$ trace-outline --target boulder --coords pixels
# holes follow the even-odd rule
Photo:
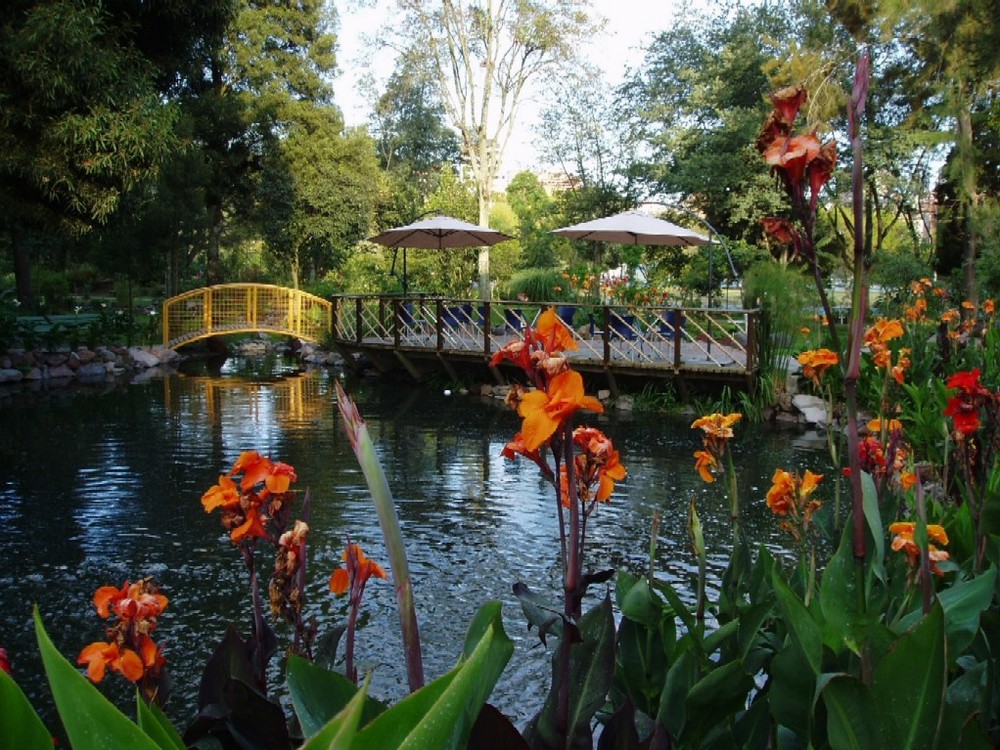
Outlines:
[[[128,350],[128,353],[136,365],[144,369],[158,366],[161,362],[157,356],[150,352],[138,347],[133,347]]]
[[[791,398],[793,406],[801,413],[803,418],[807,423],[819,426],[826,426],[830,424],[830,416],[828,410],[826,401],[820,397],[803,394],[797,394]]]

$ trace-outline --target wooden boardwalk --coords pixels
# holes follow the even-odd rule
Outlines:
[[[748,387],[756,374],[755,333],[759,310],[648,306],[624,309],[580,304],[557,306],[557,313],[573,331],[579,348],[569,353],[576,370],[605,376],[612,390],[616,390],[618,377],[649,379],[665,378],[681,380],[717,380]],[[504,301],[484,302],[424,296],[401,297],[397,296],[344,295],[333,298],[332,342],[349,361],[359,365],[364,359],[381,372],[403,369],[417,380],[442,371],[457,380],[459,368],[487,366],[494,353],[518,336],[547,304]],[[491,368],[498,383],[506,380],[505,369]]]

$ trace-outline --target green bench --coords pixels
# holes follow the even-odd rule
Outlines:
[[[54,329],[66,330],[81,327],[86,327],[100,319],[99,313],[80,313],[78,314],[42,315],[34,316],[20,316],[16,318],[16,326],[21,330],[41,334],[46,333]]]

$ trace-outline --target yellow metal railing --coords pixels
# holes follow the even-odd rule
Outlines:
[[[165,347],[175,348],[210,336],[251,332],[264,332],[291,336],[310,341],[320,341],[332,328],[332,304],[328,301],[303,291],[274,285],[239,283],[212,286],[193,290],[169,299],[163,303],[163,343]]]

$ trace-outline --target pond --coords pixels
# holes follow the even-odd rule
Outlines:
[[[192,718],[200,669],[229,622],[248,630],[249,600],[245,569],[215,515],[204,513],[199,498],[249,448],[294,466],[300,479],[295,487],[312,493],[308,603],[321,632],[346,616],[346,602],[329,594],[326,580],[339,563],[347,535],[377,561],[387,562],[371,500],[340,423],[334,395],[334,373],[230,360],[220,372],[189,373],[127,385],[105,386],[86,393],[68,389],[0,394],[0,519],[5,533],[0,581],[0,643],[10,654],[18,681],[51,724],[51,702],[38,659],[30,616],[36,602],[56,646],[72,661],[83,646],[104,636],[90,599],[98,587],[154,575],[170,601],[156,635],[165,648],[173,684],[167,714],[182,727]],[[557,599],[560,586],[554,499],[532,463],[502,459],[500,451],[520,422],[501,402],[414,385],[365,381],[346,383],[367,422],[387,472],[408,547],[428,679],[454,666],[468,622],[482,602],[502,600],[506,631],[515,642],[515,652],[491,700],[521,728],[541,704],[549,677],[548,657],[527,625],[510,587],[518,580]],[[588,525],[587,567],[646,571],[652,518],[661,515],[655,574],[685,585],[695,570],[686,534],[687,507],[696,498],[707,538],[710,573],[717,576],[727,564],[730,528],[722,484],[706,485],[694,473],[692,453],[701,445],[687,418],[613,413],[590,419],[612,437],[630,474]],[[826,454],[799,442],[797,435],[742,425],[732,443],[746,528],[752,541],[781,552],[784,539],[763,503],[774,468],[823,470]],[[407,692],[392,587],[373,580],[367,588],[357,650],[361,671],[373,671],[372,694],[392,702]],[[102,687],[129,712],[128,693],[115,674]]]

